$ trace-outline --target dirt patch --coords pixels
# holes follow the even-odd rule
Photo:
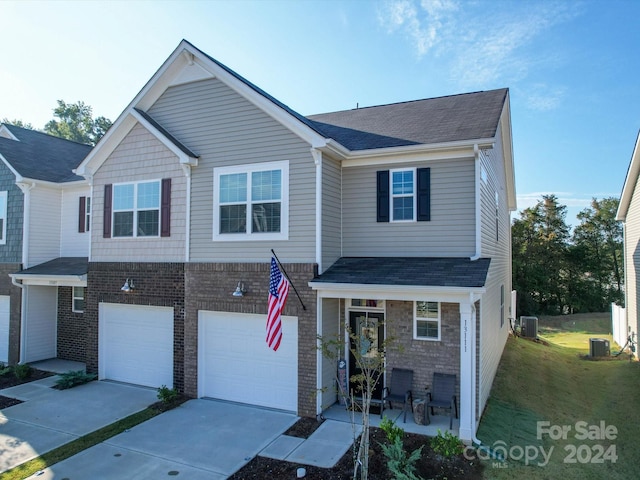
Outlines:
[[[191,398],[183,394],[178,394],[178,396],[173,400],[169,402],[158,401],[150,405],[149,408],[160,412],[160,413],[168,411],[175,408],[184,403]]]
[[[353,453],[351,448],[333,468],[327,469],[261,457],[256,457],[228,479],[233,480],[244,480],[268,478],[274,480],[296,478],[297,469],[301,467],[306,469],[305,479],[318,480],[347,480],[353,478]],[[477,480],[482,478],[482,468],[481,463],[468,461],[462,455],[449,459],[445,459],[434,453],[429,444],[429,437],[415,434],[405,433],[403,438],[405,449],[410,452],[424,445],[421,457],[418,462],[416,474],[425,479],[444,479]],[[369,480],[387,480],[394,477],[387,468],[387,460],[379,444],[388,442],[383,431],[377,428],[372,428],[370,437],[371,453],[369,468]],[[302,418],[285,434],[305,438],[321,424],[313,419]]]
[[[22,401],[17,399],[3,396],[0,395],[0,410],[22,403],[24,403]]]
[[[0,375],[0,390],[22,384],[27,383],[49,377],[55,374],[52,373],[36,369],[32,369],[30,375],[24,379],[17,378],[12,372],[8,372],[3,375]],[[0,410],[23,402],[20,400],[0,395]]]

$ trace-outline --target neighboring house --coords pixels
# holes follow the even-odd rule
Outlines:
[[[88,182],[72,172],[90,151],[91,147],[48,135],[41,132],[3,124],[0,130],[0,361],[12,363],[25,363],[56,357],[72,360],[84,361],[85,355],[83,308],[89,246],[90,203]]]
[[[103,378],[151,386],[171,385],[191,396],[218,398],[291,411],[313,417],[337,400],[335,385],[336,362],[320,355],[317,335],[345,337],[345,323],[368,335],[372,343],[393,336],[401,347],[388,350],[387,367],[409,367],[415,371],[414,390],[421,396],[434,371],[457,373],[460,410],[460,438],[473,439],[508,334],[511,282],[510,214],[515,208],[509,93],[502,89],[303,117],[184,40],[113,124],[75,172],[89,180],[93,205],[85,317],[87,328],[86,367]],[[274,248],[302,299],[291,290],[283,318],[283,341],[277,353],[266,347],[265,336],[270,257]],[[243,296],[232,296],[239,282],[245,291]]]
[[[630,336],[637,342],[640,313],[639,295],[640,291],[640,189],[639,185],[640,179],[640,132],[636,139],[635,145],[621,195],[616,220],[623,222],[624,267],[625,277],[625,303],[626,321],[622,322],[618,341],[624,342]]]

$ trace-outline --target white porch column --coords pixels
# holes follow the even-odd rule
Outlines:
[[[464,441],[469,442],[475,437],[475,417],[474,413],[475,397],[474,366],[475,364],[473,356],[475,351],[474,345],[475,341],[475,320],[472,316],[473,309],[470,301],[460,302],[460,379],[459,418],[460,422],[459,433],[460,439]]]

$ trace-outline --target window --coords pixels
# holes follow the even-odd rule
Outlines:
[[[235,167],[223,167],[214,170],[214,239],[230,240],[234,239],[259,240],[286,239],[288,235],[288,162],[273,162]]]
[[[431,221],[430,213],[431,207],[430,196],[431,168],[418,168],[417,169],[385,170],[377,172],[377,190],[376,197],[377,203],[376,208],[377,222],[394,222]]]
[[[159,236],[160,202],[160,181],[119,184],[113,186],[113,237],[136,237]]]
[[[424,340],[440,340],[440,305],[438,302],[420,301],[416,301],[414,304],[414,338]]]
[[[6,231],[7,225],[6,227],[7,219],[7,191],[2,191],[0,194],[0,244],[6,244]]]
[[[85,287],[73,287],[72,294],[73,298],[72,299],[72,311],[77,313],[81,313],[84,311],[85,295]]]
[[[91,197],[80,196],[79,199],[79,214],[78,233],[90,232],[91,203]]]
[[[413,221],[415,209],[415,191],[414,184],[415,170],[397,170],[391,172],[391,191],[392,213],[392,221]]]

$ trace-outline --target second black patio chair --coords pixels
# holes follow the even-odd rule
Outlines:
[[[393,409],[392,402],[403,403],[404,421],[406,424],[407,402],[409,405],[413,413],[413,399],[412,395],[413,371],[414,370],[398,368],[393,368],[391,374],[390,387],[384,387],[382,397],[382,402],[380,414],[382,419],[385,403],[389,403],[389,408]]]
[[[452,427],[454,411],[455,411],[455,418],[458,418],[456,391],[456,374],[433,373],[433,384],[431,390],[427,393],[427,397],[425,407],[427,418],[427,424],[430,420],[429,413],[429,408],[433,416],[433,408],[440,408],[450,410],[450,430]]]

